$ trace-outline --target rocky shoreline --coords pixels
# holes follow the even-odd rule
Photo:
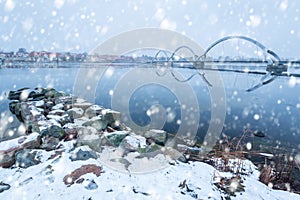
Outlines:
[[[20,163],[19,157],[20,151],[23,154],[30,154],[26,149],[41,149],[49,151],[59,149],[61,142],[73,140],[74,146],[81,146],[86,145],[96,152],[101,152],[104,146],[110,146],[120,148],[124,154],[129,152],[148,153],[148,157],[153,152],[161,149],[166,143],[168,139],[168,135],[165,131],[159,130],[150,130],[145,132],[143,136],[135,134],[131,129],[120,122],[121,113],[98,105],[94,105],[80,98],[57,91],[52,88],[36,88],[32,90],[29,88],[23,88],[16,91],[10,91],[8,97],[11,101],[9,104],[9,109],[25,126],[27,136],[22,136],[10,142],[15,144],[5,146],[14,146],[11,148],[5,148],[0,142],[0,152],[2,159],[0,161],[0,167],[10,167],[16,163]],[[28,167],[39,162],[31,160],[20,165]],[[183,145],[179,145],[180,149],[185,151],[190,148]],[[180,159],[184,161],[186,158],[179,155]],[[35,156],[25,156],[31,158]],[[156,153],[163,153],[159,151]]]
[[[258,197],[268,196],[268,193],[262,193],[270,190],[268,187],[258,182],[259,173],[251,162],[247,160],[234,159],[230,161],[234,170],[238,166],[244,166],[238,169],[244,177],[233,175],[227,172],[219,172],[213,167],[201,162],[188,162],[201,152],[201,148],[188,146],[182,141],[174,141],[170,135],[162,130],[150,130],[137,134],[121,122],[121,113],[86,101],[82,99],[51,88],[23,88],[16,91],[9,92],[9,109],[24,125],[26,129],[26,135],[6,141],[0,142],[0,197],[24,190],[34,190],[34,194],[29,194],[29,199],[44,199],[49,194],[54,198],[60,197],[67,198],[71,194],[72,198],[78,199],[78,195],[82,195],[82,199],[93,199],[89,196],[106,199],[113,199],[152,198],[161,199],[161,194],[167,194],[171,197],[175,198],[196,199],[200,198],[212,199],[225,198],[229,199],[237,194],[242,195],[246,198],[254,196],[249,191],[254,184],[265,189],[254,194]],[[152,188],[162,181],[159,188],[154,188],[159,191],[156,194]],[[211,158],[211,162],[220,162],[220,158]],[[58,194],[50,192],[54,190],[59,190]],[[282,197],[287,194],[275,193]],[[300,198],[291,193],[286,193],[294,197]],[[84,192],[86,191],[97,191],[97,193]],[[35,191],[34,187],[40,188]],[[236,188],[231,187],[236,184]],[[152,187],[147,189],[148,185]],[[18,193],[19,197],[23,195]],[[169,145],[170,141],[174,142]],[[42,180],[43,184],[39,185]],[[107,182],[103,182],[104,178]]]

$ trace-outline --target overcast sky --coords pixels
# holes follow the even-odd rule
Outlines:
[[[193,39],[204,48],[221,37],[229,35],[244,35],[254,38],[283,57],[295,57],[300,58],[300,0],[289,1],[285,0],[267,1],[256,0],[247,2],[243,1],[191,1],[187,0],[179,1],[148,1],[144,0],[132,1],[100,1],[96,0],[84,1],[71,0],[39,1],[0,0],[0,50],[7,51],[15,51],[20,47],[25,47],[28,51],[37,50],[83,52],[89,52],[98,44],[109,38],[125,31],[146,27],[159,27],[174,30],[184,34]]]

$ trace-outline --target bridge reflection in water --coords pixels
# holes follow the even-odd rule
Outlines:
[[[163,70],[158,70],[157,75],[162,76],[166,74],[169,70],[177,81],[185,82],[197,75],[201,76],[208,86],[213,86],[209,80],[205,76],[204,70],[226,71],[230,72],[256,74],[262,75],[259,81],[253,86],[245,90],[249,92],[257,89],[264,85],[268,84],[274,81],[277,77],[281,76],[300,77],[300,73],[289,73],[287,68],[296,65],[300,65],[300,61],[281,60],[281,58],[273,51],[269,49],[259,42],[251,38],[244,36],[227,36],[220,39],[213,43],[206,49],[202,55],[198,55],[188,46],[180,46],[171,53],[160,49],[155,55],[152,64],[155,64],[158,68]],[[254,45],[257,49],[255,54],[261,54],[262,58],[255,59],[253,58],[232,58],[228,57],[215,58],[209,57],[208,54],[217,46],[229,40],[239,40],[246,41]],[[171,70],[175,68],[184,68],[192,68],[197,69],[197,72],[183,80],[180,80]],[[190,57],[183,57],[179,55],[181,50],[191,55]],[[238,51],[241,48],[237,47]],[[168,67],[168,70],[164,69]],[[163,73],[159,72],[163,71]]]

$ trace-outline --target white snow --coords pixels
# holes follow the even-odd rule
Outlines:
[[[25,143],[35,140],[39,135],[37,132],[34,132],[29,135],[16,138],[11,140],[5,141],[0,143],[0,151],[4,151],[10,149],[15,148]]]
[[[60,110],[64,108],[64,105],[61,103],[57,104],[51,108],[53,109],[51,110]]]
[[[123,139],[127,141],[126,142],[136,149],[140,147],[141,148],[145,148],[147,146],[145,137],[139,136],[140,135],[136,135],[132,136],[127,136]]]
[[[213,199],[222,199],[223,195],[213,184],[217,176],[228,177],[232,177],[231,173],[220,172],[211,166],[201,162],[197,162],[183,163],[175,161],[170,161],[161,154],[156,156],[152,159],[143,158],[146,162],[141,162],[140,168],[146,167],[141,164],[159,163],[163,161],[169,162],[173,165],[168,164],[163,168],[157,166],[158,170],[146,173],[134,173],[130,171],[130,167],[126,173],[115,170],[105,162],[103,162],[104,156],[100,159],[89,159],[85,161],[77,161],[71,162],[70,157],[72,152],[69,152],[73,145],[71,141],[63,143],[65,151],[62,155],[51,159],[48,159],[55,151],[47,152],[40,149],[39,154],[43,162],[39,164],[25,169],[19,168],[5,169],[0,167],[0,181],[11,185],[10,189],[0,193],[0,199],[100,199],[118,199],[122,200],[131,199],[196,199]],[[300,199],[300,195],[283,191],[279,191],[273,190],[258,181],[259,173],[251,162],[246,160],[243,165],[254,171],[248,175],[242,175],[245,192],[237,193],[235,197],[230,197],[234,199]],[[82,184],[76,183],[68,187],[64,184],[63,179],[66,175],[85,164],[94,164],[98,166],[102,166],[102,174],[98,177],[91,173],[82,176],[85,180]],[[92,190],[88,190],[85,186],[89,183],[89,180],[94,180],[98,187]],[[188,192],[186,188],[180,188],[179,184],[185,181],[190,190],[193,192]],[[109,160],[114,157],[108,157]]]

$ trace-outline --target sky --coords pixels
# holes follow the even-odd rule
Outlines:
[[[215,0],[207,1],[191,1],[187,0],[177,1],[164,0],[150,1],[143,0],[131,1],[100,1],[94,0],[80,1],[74,0],[34,1],[0,0],[0,51],[16,51],[21,47],[28,51],[39,50],[62,52],[88,52],[106,40],[121,33],[139,28],[150,27],[156,27],[173,30],[186,35],[194,40],[204,49],[216,40],[229,35],[243,35],[255,39],[284,58],[300,58],[300,1],[277,0],[273,1],[269,0],[262,1],[258,0],[248,1],[219,1]]]

